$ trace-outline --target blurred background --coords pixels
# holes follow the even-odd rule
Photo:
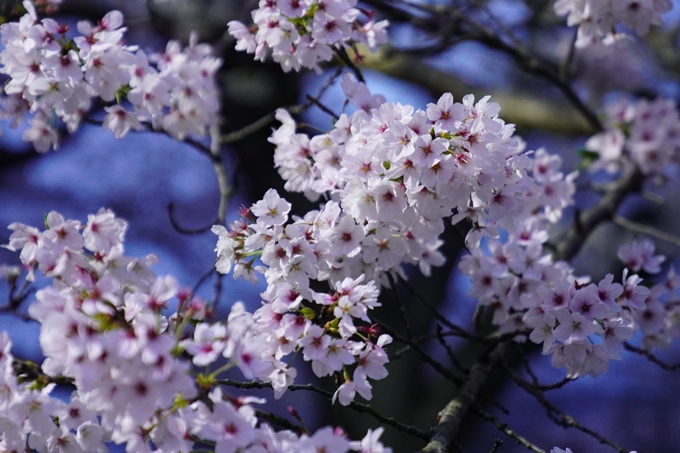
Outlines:
[[[614,49],[572,50],[575,30],[554,14],[552,0],[518,0],[420,1],[415,4],[453,6],[459,16],[430,15],[397,1],[373,0],[360,5],[389,20],[392,45],[367,58],[361,69],[371,92],[384,94],[388,100],[423,108],[449,90],[457,101],[465,94],[488,95],[501,104],[501,118],[516,125],[529,150],[543,147],[562,156],[566,173],[580,164],[577,152],[595,131],[589,121],[551,77],[529,68],[532,60],[568,82],[587,109],[600,113],[605,102],[620,96],[677,98],[680,94],[680,56],[678,38],[680,15],[678,5],[664,16],[664,24],[645,37],[619,41]],[[201,229],[213,223],[220,198],[211,161],[190,146],[151,132],[131,133],[119,141],[99,126],[85,124],[72,136],[63,128],[60,149],[40,156],[20,138],[27,124],[13,130],[4,122],[0,139],[0,226],[16,221],[40,227],[44,215],[52,210],[83,222],[103,205],[129,221],[127,255],[158,254],[157,275],[172,274],[185,286],[193,286],[213,268],[216,237],[210,232],[182,235],[170,221],[169,204],[175,222],[187,229]],[[113,8],[125,13],[126,41],[149,52],[162,50],[171,38],[187,43],[190,31],[197,31],[201,41],[212,43],[224,63],[218,77],[222,98],[222,128],[225,133],[240,129],[281,107],[304,103],[306,94],[316,95],[336,70],[335,62],[324,66],[324,73],[283,73],[277,63],[254,63],[251,56],[233,51],[234,40],[226,34],[226,22],[236,19],[247,23],[258,2],[238,0],[65,0],[54,18],[74,28],[78,20],[96,21]],[[680,377],[677,372],[665,371],[637,355],[625,353],[621,362],[611,362],[608,373],[596,379],[587,377],[546,393],[546,398],[586,426],[619,443],[625,451],[674,452],[680,444]],[[396,329],[403,328],[396,308],[401,298],[417,335],[433,334],[436,324],[422,299],[460,326],[471,328],[476,303],[467,296],[469,284],[455,269],[463,246],[460,234],[448,227],[444,238],[447,263],[426,280],[414,269],[407,269],[411,288],[384,292],[378,317]],[[389,378],[374,383],[373,407],[381,413],[425,430],[435,424],[437,415],[457,390],[411,351],[388,364]],[[575,453],[616,451],[579,431],[558,426],[535,400],[499,371],[484,390],[477,404],[543,449],[570,447]],[[267,141],[273,122],[247,138],[224,147],[222,154],[233,190],[227,217],[233,220],[240,205],[250,205],[272,187],[283,193],[282,182],[272,165],[273,148]],[[330,424],[344,426],[355,440],[380,424],[374,418],[331,403],[320,395],[291,391],[275,402],[271,390],[253,392],[268,399],[272,411],[287,418],[286,406],[293,404],[311,430]],[[618,213],[680,236],[678,185],[670,182],[646,187],[659,198],[655,204],[638,195],[629,196]],[[620,275],[622,268],[615,258],[618,245],[635,234],[611,223],[597,228],[573,262],[578,274],[590,274],[597,280],[609,272]],[[455,451],[489,452],[497,437],[504,441],[498,452],[526,451],[472,412],[466,419]],[[0,329],[10,332],[16,356],[40,362],[39,324],[0,313]],[[263,287],[224,277],[217,315],[226,313],[233,302],[242,300],[251,310],[258,307]],[[524,357],[544,384],[563,380],[565,370],[555,370],[536,348],[519,346],[511,351],[516,364]],[[397,452],[418,450],[424,443],[387,426],[383,440]],[[586,209],[598,200],[588,174],[578,177],[577,209]],[[314,106],[297,119],[325,131],[332,126],[330,117]],[[463,365],[473,362],[479,351],[463,340],[449,341]],[[424,349],[448,369],[453,366],[436,339],[423,342]],[[319,100],[339,111],[344,98],[337,82]],[[286,195],[299,215],[312,208],[302,196]],[[680,361],[680,348],[674,346],[657,354],[671,364]],[[333,382],[319,379],[300,373],[296,383],[311,381],[333,392]],[[657,241],[657,248],[669,256],[666,266],[672,263],[678,247]],[[18,255],[0,248],[0,264],[19,264]],[[553,233],[556,239],[566,230],[575,212],[569,211]],[[210,277],[197,290],[206,299],[212,298],[214,280]],[[468,27],[465,17],[484,25],[492,35],[483,35]],[[7,19],[17,2],[2,0],[0,8]],[[7,244],[10,230],[0,231],[0,243]],[[8,284],[0,282],[0,296],[6,294]],[[396,353],[403,345],[394,343],[389,352]],[[95,109],[91,116],[102,118],[104,111]],[[507,52],[508,45],[522,52]],[[36,288],[48,282],[37,280]]]

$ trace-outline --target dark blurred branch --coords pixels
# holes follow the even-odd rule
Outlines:
[[[614,223],[622,227],[635,232],[642,233],[673,244],[680,247],[680,237],[671,234],[663,231],[650,225],[646,225],[635,222],[618,215],[613,218]]]
[[[570,103],[586,122],[588,133],[600,131],[602,127],[595,113],[581,101],[556,65],[543,61],[533,54],[518,39],[512,39],[512,44],[505,42],[495,31],[483,24],[475,21],[470,13],[451,5],[438,5],[426,3],[411,3],[406,1],[368,0],[368,3],[390,16],[397,17],[404,22],[408,22],[429,34],[437,42],[434,46],[437,52],[443,51],[452,44],[464,40],[473,40],[511,56],[520,68],[531,74],[541,77],[560,90]],[[419,78],[424,73],[429,73],[432,69],[418,59],[408,66],[407,72],[411,72],[410,79]],[[550,99],[548,108],[553,116],[559,110],[555,105],[554,101]],[[506,117],[508,108],[502,103],[505,118],[521,126],[514,118]],[[436,92],[451,91],[433,89],[431,85],[420,83]],[[535,103],[536,92],[530,94]],[[371,67],[370,56],[366,63]],[[411,13],[417,10],[420,14]]]
[[[555,133],[581,135],[591,134],[596,131],[570,103],[544,97],[539,97],[540,93],[515,90],[493,93],[492,100],[501,106],[502,118],[509,123],[515,124],[522,129],[537,129]],[[467,84],[453,74],[439,70],[424,62],[420,57],[391,48],[383,48],[378,53],[366,55],[362,64],[367,68],[379,71],[396,78],[410,82],[426,88],[433,93],[451,92],[455,98],[460,99],[467,94],[474,94],[477,99],[489,94],[488,90],[484,90]]]
[[[356,77],[359,82],[365,82],[363,75],[360,70],[352,60],[348,54],[345,48],[339,47],[341,48],[335,48],[334,52],[343,63],[352,70]],[[361,58],[356,58],[359,60]]]
[[[176,218],[174,214],[175,210],[174,203],[170,202],[167,206],[168,217],[173,228],[178,232],[185,235],[190,235],[201,234],[211,229],[216,222],[217,221],[212,221],[204,227],[194,228],[193,229],[182,226]]]
[[[0,151],[0,168],[10,167],[14,165],[23,163],[38,158],[42,154],[37,153],[31,145],[30,150],[22,152],[14,152]]]
[[[13,267],[13,269],[7,271],[5,277],[8,282],[8,300],[7,305],[0,306],[0,313],[10,313],[25,321],[34,321],[31,317],[19,311],[21,304],[26,301],[29,295],[35,292],[35,288],[31,286],[29,279],[25,276],[23,282],[19,288],[17,285],[19,274],[19,267]]]
[[[605,221],[613,219],[620,205],[624,201],[625,197],[634,192],[640,191],[644,180],[642,173],[638,169],[633,169],[626,174],[614,184],[613,188],[604,195],[595,206],[581,213],[577,213],[573,225],[563,237],[556,247],[556,258],[563,260],[568,260],[576,255],[595,228]]]
[[[58,376],[50,376],[44,373],[39,365],[31,361],[19,359],[15,355],[13,362],[13,370],[18,379],[19,383],[30,382],[38,382],[44,386],[50,383],[53,383],[59,385],[73,385],[74,381],[72,378],[60,375]]]

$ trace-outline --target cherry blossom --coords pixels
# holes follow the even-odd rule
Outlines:
[[[610,43],[618,38],[615,28],[621,23],[639,35],[646,35],[651,25],[660,26],[662,22],[661,15],[671,9],[672,3],[668,0],[660,0],[644,1],[628,0],[614,1],[610,0],[598,1],[557,0],[554,5],[555,13],[561,16],[567,15],[567,25],[572,26],[578,25],[578,38],[575,45],[582,47],[602,43]]]
[[[387,41],[386,28],[389,24],[385,20],[377,22],[363,10],[356,8],[356,0],[345,0],[325,1],[309,0],[291,1],[287,0],[276,2],[260,2],[259,9],[252,12],[253,26],[249,27],[238,21],[228,22],[228,31],[236,40],[236,50],[254,54],[256,60],[264,60],[269,52],[275,62],[280,63],[284,73],[293,70],[298,71],[303,67],[320,72],[320,63],[332,59],[333,52],[350,47],[356,50],[356,44],[365,44],[371,52],[376,52],[377,46]]]
[[[19,123],[26,112],[21,106],[34,113],[30,126],[23,134],[24,141],[32,142],[37,151],[44,152],[58,147],[59,139],[54,118],[64,121],[70,133],[75,131],[91,109],[93,99],[98,97],[107,104],[102,127],[112,130],[117,139],[123,137],[132,129],[140,130],[144,121],[151,128],[163,130],[181,141],[190,134],[205,135],[207,128],[214,124],[218,109],[216,84],[212,78],[222,62],[211,56],[210,46],[196,43],[196,37],[192,36],[188,47],[184,49],[175,41],[168,43],[164,53],[147,55],[137,47],[124,44],[123,15],[117,11],[109,12],[96,26],[86,21],[79,22],[77,27],[81,35],[68,40],[66,36],[67,27],[47,18],[40,20],[31,3],[24,0],[24,6],[28,12],[17,22],[7,22],[0,27],[0,40],[4,47],[0,54],[0,71],[11,78],[5,86],[5,92],[12,101],[2,116],[12,118],[14,127]],[[134,112],[130,111],[126,101],[131,102]]]

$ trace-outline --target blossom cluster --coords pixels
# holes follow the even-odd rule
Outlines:
[[[673,100],[660,98],[650,101],[642,99],[636,102],[623,98],[606,107],[606,126],[604,131],[590,138],[586,143],[586,149],[598,153],[599,157],[592,167],[594,169],[604,168],[611,172],[634,165],[646,176],[668,176],[670,169],[676,167],[680,159],[680,116]]]
[[[320,71],[319,62],[330,61],[334,50],[364,44],[372,51],[376,51],[378,45],[387,41],[386,28],[388,24],[386,20],[374,22],[372,13],[356,8],[357,0],[260,0],[258,9],[252,12],[253,26],[249,27],[238,21],[231,21],[228,25],[230,34],[237,39],[236,50],[254,54],[256,60],[264,61],[270,51],[273,60],[281,65],[284,72],[306,68]]]
[[[342,81],[343,90],[357,111],[351,115],[343,114],[329,133],[311,137],[296,132],[294,120],[283,110],[276,116],[283,124],[269,139],[277,146],[274,159],[288,191],[303,192],[312,200],[324,197],[327,201],[321,211],[314,211],[286,226],[291,205],[272,190],[249,210],[256,217],[233,224],[231,233],[219,230],[218,270],[253,279],[258,271],[266,276],[269,294],[276,294],[283,283],[308,302],[319,299],[308,290],[310,280],[329,281],[331,287],[343,278],[364,278],[389,284],[389,273],[400,273],[402,263],[419,264],[424,273],[444,260],[437,250],[444,217],[456,222],[466,218],[472,225],[466,240],[470,254],[461,261],[461,270],[472,279],[471,295],[493,312],[493,321],[503,333],[516,332],[543,346],[557,368],[566,366],[568,376],[597,375],[606,371],[609,359],[620,359],[624,341],[629,340],[652,308],[649,289],[641,285],[642,280],[634,271],[658,272],[662,258],[654,255],[649,242],[624,246],[620,252],[628,266],[618,284],[611,273],[597,283],[576,275],[566,262],[556,262],[544,248],[550,227],[573,201],[575,172],[567,175],[560,171],[561,159],[542,150],[524,154],[522,144],[512,136],[513,128],[498,118],[498,106],[485,98],[475,104],[471,95],[456,104],[448,93],[422,111],[408,106],[386,103],[384,97],[372,94],[348,74]],[[675,333],[673,312],[646,331],[668,339]],[[256,255],[261,257],[262,267],[255,263]]]
[[[424,273],[444,260],[437,250],[444,217],[456,222],[466,218],[472,225],[466,240],[470,253],[459,266],[472,280],[471,295],[493,310],[493,321],[504,332],[526,332],[532,341],[543,344],[544,352],[551,354],[557,367],[567,366],[569,376],[602,373],[610,358],[619,358],[623,344],[634,332],[633,314],[644,310],[648,292],[637,275],[624,275],[622,284],[614,283],[612,274],[596,284],[575,276],[567,263],[554,261],[544,249],[549,225],[557,221],[565,208],[572,203],[576,173],[566,175],[560,171],[561,159],[542,150],[524,154],[521,142],[512,138],[513,128],[497,118],[498,106],[485,98],[476,104],[471,96],[456,104],[450,95],[445,95],[422,111],[398,104],[389,104],[346,75],[342,84],[348,99],[359,109],[350,116],[342,115],[331,132],[313,137],[295,132],[295,122],[284,110],[277,113],[283,124],[269,139],[277,146],[274,158],[288,190],[304,192],[310,199],[327,198],[322,210],[314,211],[286,226],[291,205],[272,190],[247,211],[253,218],[233,223],[231,231],[218,227],[218,271],[252,279],[260,272],[266,276],[269,297],[292,289],[296,300],[319,303],[319,295],[309,289],[311,280],[328,281],[332,288],[344,279],[363,278],[389,284],[389,273],[401,273],[401,263],[419,264]],[[589,341],[599,335],[600,343]]]
[[[227,323],[204,323],[210,311],[204,302],[181,289],[172,276],[156,277],[149,266],[157,260],[152,255],[136,260],[123,255],[123,242],[128,223],[104,209],[89,217],[86,226],[53,212],[46,215],[46,231],[18,223],[9,226],[14,231],[6,248],[20,252],[22,263],[53,278],[53,285],[37,291],[36,302],[29,307],[29,316],[41,323],[40,344],[46,359],[37,373],[16,377],[10,339],[4,332],[0,336],[0,448],[4,451],[24,451],[27,447],[40,451],[105,452],[107,443],[125,444],[127,452],[190,452],[196,442],[213,445],[216,452],[291,452],[324,451],[345,452],[349,449],[365,452],[391,451],[378,442],[382,429],[370,431],[361,442],[349,442],[340,430],[325,427],[312,435],[274,430],[257,418],[252,404],[264,402],[251,396],[233,397],[214,384],[221,370],[238,365],[246,377],[251,378],[261,370],[261,358],[247,354],[259,352],[261,339],[249,334],[254,316],[244,311],[242,303],[234,304]],[[208,375],[194,376],[187,355],[198,365],[206,365],[214,361],[213,351],[228,359],[228,364]],[[56,381],[69,379],[76,388],[66,403],[52,395]],[[369,369],[376,351],[366,351],[361,365]],[[177,301],[177,312],[168,318],[163,312]],[[313,354],[314,346],[308,346],[303,354]]]
[[[325,256],[345,246],[348,253],[358,254],[360,247],[349,240],[340,243],[330,238],[338,235],[332,229],[341,211],[337,203],[330,202],[320,211],[310,212],[305,218],[286,225],[290,205],[272,189],[245,213],[252,219],[243,218],[233,223],[230,231],[221,226],[215,226],[212,231],[219,236],[216,250],[218,254],[217,271],[228,274],[233,269],[234,278],[256,281],[256,272],[264,273],[268,283],[267,289],[262,295],[265,302],[253,315],[251,334],[258,338],[260,349],[251,348],[249,355],[254,359],[266,361],[254,377],[271,382],[279,396],[291,383],[295,375],[279,358],[302,348],[304,360],[311,361],[314,373],[320,377],[339,372],[343,374],[345,383],[341,385],[335,395],[343,405],[349,404],[357,391],[366,399],[371,399],[371,386],[366,379],[381,379],[387,376],[387,355],[382,347],[392,341],[388,335],[379,335],[377,329],[366,326],[371,322],[367,312],[381,305],[377,300],[378,290],[372,280],[364,284],[366,273],[353,278],[333,267]],[[310,280],[328,281],[333,288],[328,292],[314,291],[310,286]],[[254,265],[257,255],[265,266]],[[357,364],[351,376],[347,367]]]
[[[149,122],[149,127],[163,130],[181,141],[189,134],[204,135],[207,127],[215,123],[219,107],[214,76],[222,61],[211,56],[211,47],[205,44],[197,44],[194,36],[188,48],[183,49],[177,41],[169,42],[164,53],[148,55],[140,49],[124,44],[123,15],[117,11],[108,12],[96,26],[87,21],[77,22],[78,35],[72,37],[68,26],[46,17],[40,21],[30,1],[24,1],[27,12],[19,21],[3,24],[0,28],[0,41],[5,48],[0,53],[1,72],[10,77],[3,90],[9,96],[3,100],[3,114],[17,125],[27,113],[34,114],[23,136],[24,140],[32,142],[36,150],[44,152],[59,145],[55,117],[64,122],[70,132],[76,130],[92,107],[93,99],[98,98],[104,103],[107,114],[103,122],[104,128],[112,130],[118,139],[131,129],[142,129],[142,122]]]
[[[680,337],[680,306],[677,302],[680,288],[680,278],[672,265],[668,270],[665,277],[650,288],[649,295],[642,310],[635,311],[632,315],[636,328],[642,332],[642,348],[648,350],[654,347],[667,347],[673,339]],[[623,245],[619,248],[618,256],[628,269],[635,272],[642,271],[651,274],[657,274],[662,271],[660,266],[666,258],[661,255],[654,255],[655,246],[648,238]]]
[[[614,276],[609,274],[597,283],[573,275],[573,270],[564,262],[555,263],[549,255],[544,253],[542,245],[536,242],[518,244],[519,235],[510,232],[507,242],[489,240],[490,257],[476,249],[461,262],[461,270],[472,278],[471,295],[479,298],[479,303],[490,308],[493,313],[493,323],[500,326],[500,333],[528,332],[528,337],[532,342],[543,345],[543,354],[552,354],[552,364],[558,368],[566,367],[568,377],[590,375],[594,377],[606,371],[609,359],[620,359],[624,341],[629,340],[640,326],[634,321],[647,311],[650,290],[639,284],[643,281],[637,274],[628,276],[628,270],[623,271],[622,284],[614,282]]]
[[[676,335],[675,307],[655,302],[649,288],[641,285],[642,279],[636,274],[629,273],[643,270],[649,273],[659,272],[663,257],[655,255],[653,243],[648,240],[623,245],[618,254],[627,266],[620,283],[614,282],[614,274],[609,274],[598,282],[591,282],[589,277],[577,277],[568,263],[554,260],[544,247],[548,237],[547,227],[551,220],[548,212],[534,208],[546,204],[544,200],[553,195],[550,190],[538,194],[531,208],[515,218],[515,224],[500,237],[487,237],[482,247],[470,248],[470,254],[463,258],[459,266],[463,274],[470,276],[472,286],[469,293],[492,312],[492,323],[499,326],[499,333],[518,333],[517,339],[523,339],[522,332],[527,333],[530,341],[542,345],[543,354],[551,354],[553,365],[558,368],[566,367],[568,376],[573,378],[586,375],[596,376],[607,371],[609,359],[620,359],[625,341],[631,339],[637,330],[648,330],[650,337],[646,342],[651,345],[655,337],[669,339]],[[560,173],[561,160],[540,150],[535,153],[530,174],[538,181],[546,179],[566,184],[571,178]],[[650,311],[656,308],[657,317],[653,323],[647,320]],[[563,186],[573,193],[574,184]]]
[[[354,270],[366,265],[377,270],[375,278],[405,262],[417,264],[426,275],[432,265],[441,264],[438,235],[443,231],[445,218],[450,217],[453,224],[467,218],[474,226],[468,236],[468,246],[477,246],[484,230],[493,236],[500,224],[509,228],[524,210],[544,209],[552,220],[558,219],[573,194],[572,174],[568,179],[532,178],[527,174],[532,162],[520,140],[513,136],[514,126],[503,122],[498,116],[500,108],[486,97],[476,102],[472,95],[465,96],[462,103],[454,103],[451,93],[443,94],[436,104],[430,103],[425,111],[399,104],[386,103],[382,96],[370,94],[363,83],[356,83],[350,74],[346,74],[341,85],[349,101],[359,109],[351,115],[343,114],[329,133],[311,137],[294,132],[294,122],[281,111],[283,125],[269,138],[276,146],[274,161],[286,183],[286,190],[303,192],[312,200],[324,195],[337,203],[353,222],[343,220],[349,227],[352,222],[361,229],[352,235],[356,244],[361,243],[361,261],[351,263]],[[344,252],[345,260],[355,254]],[[378,244],[378,254],[372,252]]]
[[[342,404],[350,403],[356,391],[365,398],[371,397],[368,380],[385,378],[387,357],[381,347],[390,340],[384,335],[371,342],[368,311],[378,306],[376,281],[387,286],[390,275],[400,275],[402,262],[417,264],[427,275],[432,265],[442,265],[445,259],[438,250],[445,217],[453,217],[454,223],[467,217],[475,226],[467,241],[475,247],[486,230],[496,235],[498,224],[514,225],[518,214],[539,210],[555,221],[569,202],[574,189],[570,179],[548,173],[552,164],[543,150],[538,152],[541,170],[535,180],[526,174],[532,160],[522,153],[522,143],[512,138],[513,128],[498,119],[498,106],[485,98],[475,104],[473,96],[466,97],[463,104],[453,102],[451,94],[443,95],[437,104],[429,104],[426,112],[398,104],[387,104],[382,96],[371,95],[363,83],[357,83],[348,73],[341,84],[350,101],[361,108],[350,116],[342,115],[331,132],[311,138],[296,131],[294,120],[282,109],[276,115],[283,124],[269,138],[277,146],[274,159],[289,191],[301,191],[314,200],[324,195],[328,198],[321,208],[289,221],[291,205],[272,188],[227,229],[219,225],[212,229],[218,236],[216,270],[255,282],[261,273],[267,281],[263,307],[254,314],[258,331],[270,337],[261,344],[265,353],[249,357],[284,356],[297,345],[304,347],[304,357],[319,377],[343,370],[345,382],[336,394]],[[281,363],[253,375],[270,382],[282,392],[294,378]],[[317,293],[312,282],[325,282],[331,291]],[[343,365],[357,365],[351,378]]]
[[[557,0],[554,5],[554,9],[557,15],[567,16],[567,25],[572,26],[578,26],[578,32],[576,46],[583,47],[599,43],[610,44],[620,37],[616,29],[617,25],[622,23],[629,29],[640,35],[646,35],[651,25],[658,26],[662,25],[661,15],[671,9],[672,5],[671,0]]]

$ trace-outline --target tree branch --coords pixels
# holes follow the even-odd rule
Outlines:
[[[439,414],[439,421],[435,429],[434,434],[428,444],[418,453],[446,453],[453,441],[458,435],[462,420],[474,404],[479,392],[484,385],[495,364],[502,356],[506,348],[504,344],[500,343],[487,350],[472,367],[464,383],[457,396],[450,401]]]
[[[638,169],[634,169],[617,181],[612,190],[605,194],[595,206],[584,212],[577,214],[573,225],[562,238],[564,239],[555,246],[557,259],[568,260],[575,256],[581,248],[592,231],[601,223],[614,217],[620,205],[628,194],[641,190],[644,177]]]
[[[632,231],[642,233],[670,243],[680,247],[680,237],[667,233],[650,225],[646,225],[635,222],[618,215],[613,218],[614,223],[622,227]]]
[[[415,427],[399,422],[392,418],[383,415],[374,410],[371,406],[353,401],[347,407],[361,413],[366,413],[372,416],[380,422],[393,427],[402,432],[406,433],[423,440],[427,440],[429,436],[427,433]],[[268,388],[272,388],[272,384],[256,381],[242,382],[226,379],[214,381],[219,385],[226,385],[239,388],[250,389],[256,388],[261,389]],[[287,390],[294,391],[305,390],[317,393],[331,399],[333,395],[333,393],[310,384],[304,385],[290,385]]]
[[[638,354],[644,357],[661,368],[667,371],[674,371],[680,368],[680,364],[668,364],[655,356],[650,352],[640,348],[634,346],[627,342],[624,342],[624,348],[628,351]]]
[[[491,415],[476,407],[471,410],[483,419],[494,424],[498,430],[502,432],[510,438],[516,441],[518,444],[523,446],[529,450],[538,453],[545,453],[545,451],[536,446],[526,439],[509,428],[506,423],[501,422],[498,418]]]

